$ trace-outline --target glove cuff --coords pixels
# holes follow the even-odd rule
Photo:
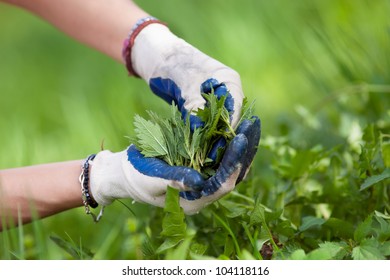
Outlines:
[[[162,24],[150,24],[144,28],[139,33],[135,39],[131,50],[131,58],[133,70],[143,79],[148,82],[153,75],[155,70],[160,64],[161,66],[168,55],[169,55],[177,44],[183,40],[179,38],[170,31],[168,27]]]
[[[126,157],[126,152],[113,153],[109,151],[102,151],[97,154],[93,162],[91,162],[90,181],[90,191],[93,197],[97,203],[105,206],[111,204],[115,198],[122,197],[123,190],[123,186],[126,186],[126,179],[122,171],[122,161],[123,157]]]
[[[149,25],[155,23],[157,23],[165,25],[166,24],[162,22],[156,18],[150,16],[148,17],[142,18],[139,20],[137,22],[133,27],[128,37],[124,40],[122,52],[122,56],[127,68],[129,75],[133,75],[137,77],[139,77],[139,76],[135,70],[134,70],[132,62],[132,49],[136,38],[142,30],[148,26]]]

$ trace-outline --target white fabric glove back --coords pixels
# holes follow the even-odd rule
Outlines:
[[[135,40],[132,50],[133,69],[151,86],[151,80],[157,78],[164,79],[168,79],[177,85],[181,92],[180,95],[185,101],[184,106],[187,112],[204,106],[205,101],[201,94],[201,85],[209,79],[213,79],[226,86],[234,101],[234,108],[232,118],[232,126],[235,127],[238,121],[244,95],[242,91],[241,81],[238,73],[225,65],[201,52],[183,40],[174,35],[167,27],[161,24],[150,24],[139,33]],[[163,92],[167,94],[177,95],[177,93],[169,92]],[[155,93],[161,97],[161,94],[152,89]]]

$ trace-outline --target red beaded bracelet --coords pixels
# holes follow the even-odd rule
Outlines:
[[[141,19],[137,21],[137,22],[132,29],[128,37],[124,40],[122,52],[122,56],[126,65],[127,70],[129,75],[133,75],[137,77],[139,77],[139,76],[134,70],[132,65],[131,56],[131,51],[137,36],[145,27],[151,24],[156,23],[166,25],[166,24],[155,18],[150,16]]]

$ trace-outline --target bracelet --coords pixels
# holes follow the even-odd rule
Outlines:
[[[91,215],[94,221],[94,222],[98,222],[102,216],[103,215],[104,207],[102,207],[102,208],[98,216],[97,216],[91,212],[89,207],[95,208],[98,207],[98,203],[94,200],[89,191],[89,178],[90,180],[89,171],[90,163],[93,161],[96,156],[96,154],[91,154],[91,155],[87,157],[81,168],[83,170],[82,171],[79,177],[79,181],[81,185],[81,190],[83,203],[85,208],[85,213]]]
[[[139,19],[136,23],[132,28],[128,36],[124,41],[123,45],[122,54],[123,59],[126,65],[127,70],[129,75],[133,75],[136,77],[140,77],[134,70],[132,65],[131,56],[131,50],[134,44],[135,40],[137,36],[144,28],[150,24],[157,23],[165,25],[167,25],[154,17],[149,16],[144,18]]]

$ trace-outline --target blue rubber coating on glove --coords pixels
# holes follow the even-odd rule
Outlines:
[[[153,93],[154,93],[170,104],[173,102],[177,105],[182,115],[183,120],[187,121],[187,117],[188,111],[184,108],[185,99],[182,97],[181,90],[174,81],[168,78],[164,79],[159,77],[149,79],[149,85]],[[202,83],[200,88],[200,92],[209,93],[213,91],[215,95],[219,98],[222,96],[226,95],[226,99],[224,105],[230,114],[231,116],[234,111],[234,100],[230,93],[229,94],[227,88],[224,83],[220,83],[215,79],[211,78]],[[190,115],[190,126],[192,131],[198,127],[202,127],[204,124],[201,119],[194,115]]]
[[[183,191],[179,193],[180,197],[184,198],[184,199],[192,201],[195,200],[200,199],[202,197],[202,193],[201,192],[191,191]]]
[[[202,83],[201,88],[201,92],[207,93],[210,94],[213,90],[215,94],[218,98],[218,99],[225,95],[226,95],[226,99],[224,105],[228,111],[231,115],[234,111],[234,100],[232,96],[228,91],[227,86],[223,83],[219,83],[216,79],[212,78],[209,79]]]
[[[177,86],[175,82],[170,79],[165,79],[158,77],[156,78],[151,78],[149,82],[149,85],[152,91],[158,96],[166,101],[167,103],[172,104],[173,101],[179,108],[180,110],[183,106],[185,101],[182,97],[180,88]]]
[[[173,101],[175,105],[177,105],[182,115],[183,120],[186,121],[188,113],[184,106],[185,100],[181,94],[181,89],[177,86],[175,82],[168,78],[164,79],[159,77],[156,78],[151,78],[149,81],[149,85],[153,93],[154,93],[170,104],[172,104]],[[196,127],[201,127],[205,124],[198,117],[194,115],[190,115],[190,125],[192,132]]]
[[[180,192],[180,196],[188,200],[195,200],[200,198],[203,196],[208,196],[213,194],[220,188],[222,184],[226,182],[230,177],[241,165],[241,160],[243,156],[246,152],[248,144],[248,140],[244,134],[238,134],[230,143],[226,151],[218,169],[217,168],[216,174],[205,181],[203,188],[201,192],[190,191],[186,191]]]
[[[213,145],[208,155],[208,158],[212,159],[214,162],[217,158],[217,155],[219,147],[220,148],[224,148],[226,145],[226,139],[224,137],[220,137]]]
[[[245,154],[247,150],[248,145],[248,141],[247,137],[243,134],[238,134],[230,143],[218,168],[215,175],[209,178],[206,182],[203,188],[202,193],[203,196],[207,196],[212,194],[219,189],[220,186],[239,168],[241,163],[240,161]]]
[[[203,188],[204,180],[201,174],[194,169],[182,166],[171,166],[162,160],[155,158],[148,158],[141,154],[141,152],[132,144],[127,151],[128,160],[134,167],[138,171],[144,175],[154,177],[170,180],[181,182],[186,186],[196,191],[201,191]]]
[[[244,120],[239,126],[236,130],[236,133],[240,133],[245,135],[248,140],[248,148],[246,153],[242,159],[242,169],[237,181],[237,184],[242,181],[244,177],[247,170],[252,162],[257,151],[260,140],[261,134],[261,123],[260,119],[256,116],[252,116],[251,120]]]

